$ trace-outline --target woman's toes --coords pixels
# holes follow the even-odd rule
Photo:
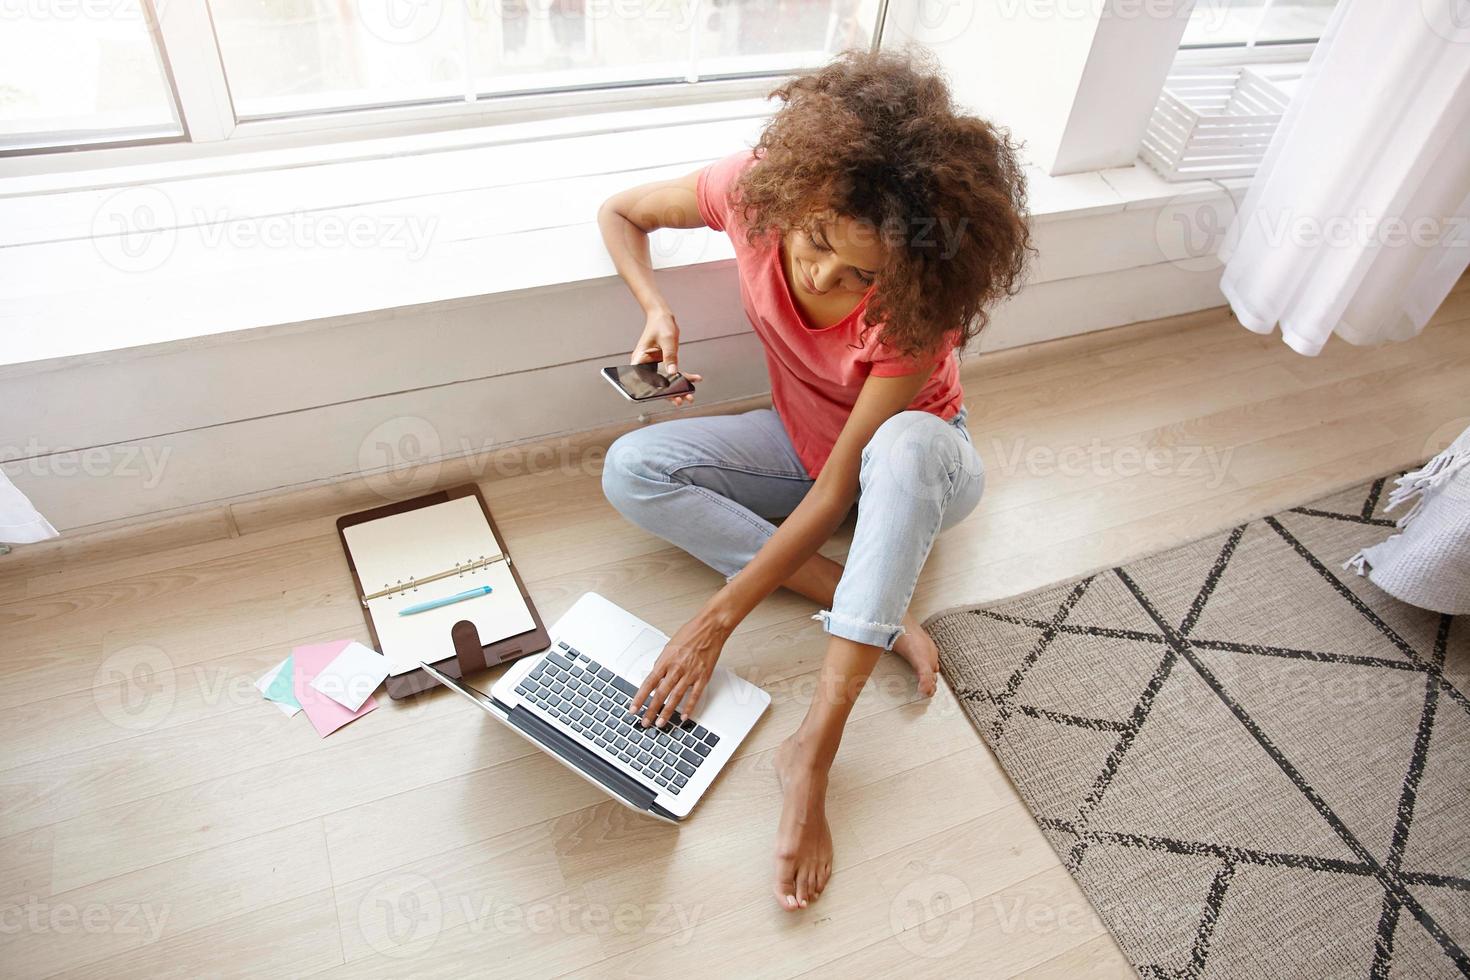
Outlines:
[[[798,906],[796,876],[796,866],[792,863],[778,869],[777,878],[773,886],[773,891],[779,904],[785,909],[794,911]]]
[[[938,649],[932,638],[911,615],[906,615],[903,621],[905,631],[894,644],[893,650],[904,658],[915,671],[919,693],[925,697],[931,697],[936,692],[939,663]]]
[[[937,687],[937,674],[933,671],[921,671],[917,673],[917,686],[920,694],[925,697],[931,697],[935,694]]]

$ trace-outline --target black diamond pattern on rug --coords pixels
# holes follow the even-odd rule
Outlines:
[[[1402,604],[1341,565],[1354,551],[1391,533],[1385,478],[1137,562],[988,606],[947,611],[926,623],[940,645],[942,668],[977,728],[1006,768],[1049,839],[1141,975],[1147,977],[1470,976],[1470,698],[1470,624]]]

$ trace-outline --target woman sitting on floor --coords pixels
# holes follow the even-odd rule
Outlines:
[[[802,724],[775,755],[784,798],[776,850],[775,893],[785,909],[804,907],[821,893],[832,871],[832,841],[824,813],[827,779],[850,708],[884,649],[896,651],[914,666],[922,694],[934,692],[939,652],[906,609],[937,533],[962,519],[976,507],[984,486],[983,465],[968,436],[956,352],[985,326],[989,304],[1019,288],[1030,247],[1022,172],[1009,136],[982,119],[956,111],[942,75],[909,53],[849,53],[776,89],[783,103],[752,150],[741,150],[684,177],[632,187],[605,201],[598,219],[615,266],[648,316],[632,362],[661,361],[669,374],[677,370],[679,329],[651,271],[647,234],[657,228],[713,227],[733,239],[745,311],[765,350],[774,407],[736,415],[670,420],[621,436],[609,451],[602,480],[607,498],[628,518],[726,575],[726,583],[668,642],[631,706],[649,724],[664,724],[678,705],[694,710],[728,636],[763,598],[782,585],[818,603],[829,640],[818,690]],[[856,502],[859,514],[845,566],[817,554]]]

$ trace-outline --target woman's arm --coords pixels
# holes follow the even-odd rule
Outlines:
[[[762,547],[753,559],[705,604],[701,611],[672,637],[635,696],[632,709],[635,714],[651,694],[652,700],[643,716],[646,724],[656,717],[659,725],[666,723],[681,700],[687,700],[687,710],[693,710],[702,695],[725,640],[757,604],[795,573],[830,537],[847,514],[858,493],[862,452],[884,422],[909,406],[927,380],[929,371],[898,377],[868,377],[826,463],[811,490]]]
[[[849,511],[858,494],[862,452],[884,422],[910,405],[929,377],[926,373],[894,377],[868,377],[829,457],[811,490],[746,567],[712,598],[706,608],[731,630],[762,600],[789,578],[830,538]]]
[[[620,191],[605,200],[598,210],[598,224],[607,249],[619,273],[645,312],[669,308],[654,279],[647,236],[659,228],[691,229],[706,226],[697,203],[697,181],[700,169],[680,177],[647,183]]]
[[[603,202],[598,211],[598,222],[606,248],[619,274],[645,312],[645,326],[631,357],[631,363],[662,359],[669,373],[677,371],[679,334],[676,320],[654,277],[647,235],[658,228],[694,228],[706,226],[697,202],[697,182],[700,169],[681,177],[643,184],[618,192]],[[693,401],[693,394],[667,399],[675,406]],[[690,374],[691,381],[701,381],[702,376]]]

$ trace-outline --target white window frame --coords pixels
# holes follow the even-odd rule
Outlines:
[[[153,0],[158,23],[160,56],[173,77],[176,98],[184,130],[183,142],[207,143],[226,138],[232,133],[235,125],[232,103],[206,0]]]
[[[1308,58],[1320,37],[1285,40],[1273,40],[1259,41],[1255,35],[1264,23],[1276,0],[1264,0],[1251,37],[1244,41],[1189,45],[1181,44],[1178,56],[1181,62],[1201,65],[1220,64],[1241,64],[1303,60]],[[1345,3],[1349,0],[1334,0],[1334,4]]]
[[[1180,47],[1176,56],[1176,63],[1182,65],[1230,65],[1259,64],[1279,62],[1303,62],[1309,60],[1316,44],[1316,40],[1303,42],[1274,42],[1249,46],[1242,44]]]
[[[825,52],[797,52],[741,59],[736,71],[696,73],[693,53],[680,79],[607,84],[573,89],[484,95],[467,92],[464,100],[311,110],[254,118],[237,114],[207,0],[140,0],[152,5],[158,33],[157,46],[182,128],[181,136],[99,138],[47,146],[0,149],[0,176],[197,158],[217,154],[436,132],[600,112],[747,99],[766,95],[783,78],[830,56]],[[879,0],[874,21],[874,44],[879,43],[889,0]],[[33,160],[47,161],[37,166],[26,163]]]

